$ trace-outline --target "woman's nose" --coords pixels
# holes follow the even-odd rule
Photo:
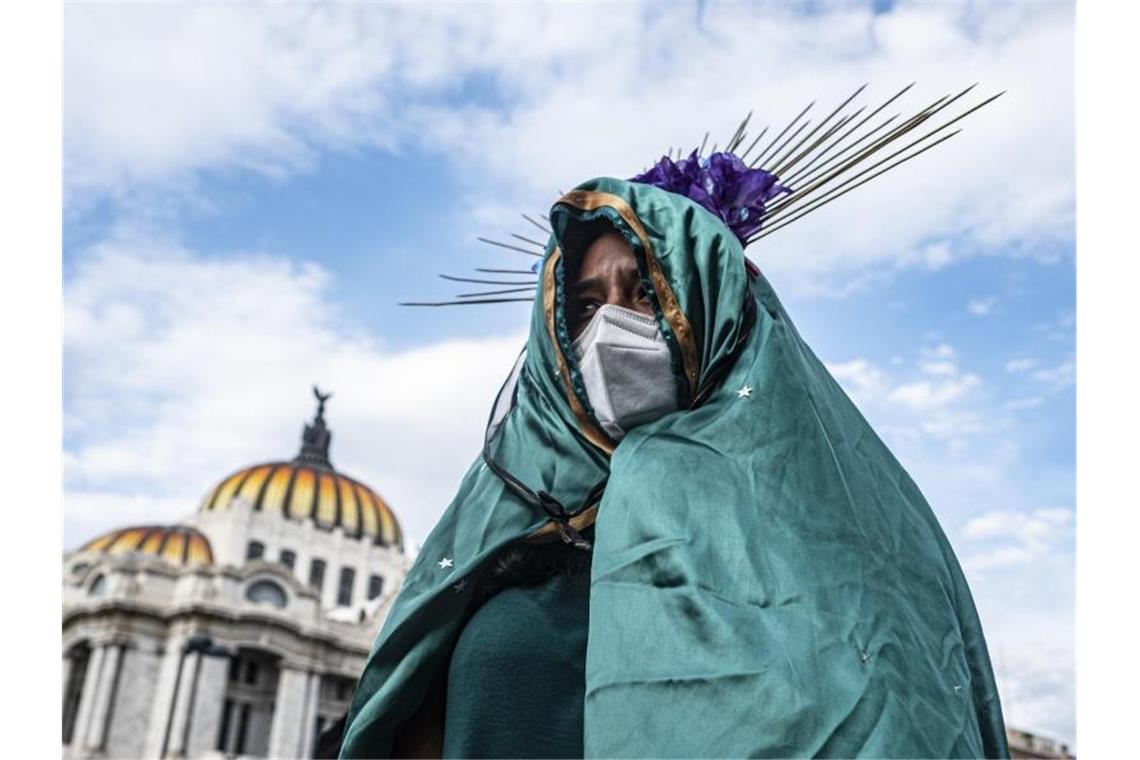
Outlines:
[[[622,290],[616,290],[607,294],[606,303],[637,311],[637,306],[636,301],[632,299],[629,295]]]
[[[607,303],[624,307],[628,309],[630,305],[628,297],[619,291],[613,291],[607,297]]]

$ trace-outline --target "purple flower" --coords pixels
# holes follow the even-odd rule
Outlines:
[[[731,230],[743,244],[761,228],[761,220],[766,204],[780,194],[790,192],[790,188],[778,184],[776,176],[762,169],[751,169],[735,154],[724,152],[713,153],[705,160],[700,159],[695,149],[688,157],[676,162],[667,156],[662,157],[650,170],[629,180],[648,184],[688,197],[719,217]]]

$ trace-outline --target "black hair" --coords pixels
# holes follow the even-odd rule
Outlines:
[[[505,547],[493,561],[489,571],[480,585],[480,602],[484,601],[505,588],[512,586],[529,586],[541,584],[558,575],[574,575],[590,571],[593,552],[580,550],[571,545],[558,541],[540,544],[516,542]],[[593,542],[593,524],[581,531],[582,536]]]
[[[567,281],[572,281],[577,275],[586,252],[595,241],[606,233],[617,233],[618,229],[607,216],[599,216],[593,219],[581,220],[574,220],[568,225],[561,239],[563,258],[566,269]]]

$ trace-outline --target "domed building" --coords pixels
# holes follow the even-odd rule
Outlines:
[[[313,422],[304,426],[300,452],[293,459],[246,466],[219,480],[206,494],[194,514],[178,524],[128,526],[96,537],[64,557],[63,647],[64,651],[63,745],[65,757],[311,757],[319,734],[347,710],[357,676],[409,565],[400,526],[388,504],[369,486],[334,469],[329,457],[331,434],[323,417],[327,396],[315,390],[319,405]]]

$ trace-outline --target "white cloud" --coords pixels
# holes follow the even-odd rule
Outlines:
[[[963,562],[972,570],[978,572],[1008,565],[1025,563],[1045,555],[1052,551],[1064,540],[1071,541],[1073,512],[1070,508],[1038,509],[1028,513],[1005,511],[994,511],[976,517],[967,522],[962,532],[965,537],[974,542],[986,542],[990,546],[968,556]],[[1069,548],[1067,542],[1063,548]]]
[[[932,347],[922,347],[919,352],[923,357],[935,359],[951,360],[956,358],[957,354],[956,350],[950,345],[945,343],[941,343]]]
[[[910,438],[917,432],[949,441],[979,431],[981,415],[976,409],[962,408],[960,403],[976,388],[982,385],[981,376],[971,372],[962,373],[957,363],[957,352],[950,344],[941,343],[921,348],[915,364],[918,374],[901,369],[890,373],[863,357],[841,362],[828,362],[827,368],[864,412],[878,418],[884,428]],[[904,363],[900,356],[890,363],[897,367]],[[899,379],[899,374],[909,374],[907,379]]]
[[[997,298],[989,297],[988,298],[972,299],[967,303],[967,310],[970,314],[980,317],[989,315],[997,302]]]
[[[161,239],[129,234],[100,244],[85,257],[67,286],[65,322],[66,544],[73,545],[98,530],[131,522],[173,520],[191,513],[207,490],[232,470],[262,460],[291,458],[297,451],[302,423],[313,414],[309,385],[316,382],[335,392],[327,413],[334,434],[332,455],[335,466],[366,481],[390,502],[410,535],[421,540],[452,497],[455,485],[478,451],[487,409],[524,339],[523,334],[443,343],[394,352],[347,324],[327,300],[328,275],[321,269],[253,253],[220,260],[202,257]]]
[[[829,362],[826,366],[881,434],[900,450],[922,451],[927,444],[942,452],[957,455],[967,450],[969,440],[981,434],[1001,430],[1008,422],[986,408],[982,399],[975,399],[975,391],[984,385],[981,375],[962,371],[958,366],[956,350],[946,342],[922,347],[912,367],[906,368],[902,357],[894,357],[890,363],[895,369],[889,372],[863,357],[837,363]],[[956,466],[964,464],[958,456]]]
[[[939,377],[951,377],[958,374],[957,356],[955,350],[950,345],[943,343],[933,347],[924,346],[920,350],[920,359],[917,365],[923,374]]]
[[[196,506],[194,501],[187,502],[183,496],[147,495],[129,491],[67,489],[65,495],[65,528],[64,548],[70,550],[112,528],[175,521],[191,514]]]
[[[1055,391],[1059,391],[1071,386],[1075,383],[1075,361],[1070,357],[1054,367],[1037,370],[1032,375],[1032,379]]]
[[[706,4],[699,25],[696,6],[680,4],[544,5],[329,4],[323,5],[160,4],[141,5],[68,5],[66,16],[65,106],[67,174],[72,204],[102,193],[151,198],[148,187],[184,183],[204,172],[251,170],[279,174],[305,168],[319,150],[425,150],[443,153],[468,182],[471,219],[483,220],[497,208],[542,209],[559,189],[596,174],[632,175],[670,146],[698,143],[706,130],[722,143],[744,112],[755,107],[757,124],[781,125],[811,99],[835,103],[863,80],[873,83],[867,99],[884,97],[905,82],[919,80],[906,107],[915,107],[973,80],[983,80],[979,94],[1007,88],[1010,94],[965,122],[966,131],[942,148],[820,212],[819,223],[800,223],[763,242],[755,252],[790,288],[836,290],[859,286],[873,267],[922,266],[935,269],[995,247],[1045,257],[1071,238],[1073,221],[1072,8],[1061,4],[971,6],[954,4],[905,5],[877,15],[867,6],[838,3],[806,15],[792,5]]]
[[[920,367],[924,373],[937,376],[953,375],[957,373],[957,366],[954,362],[946,361],[925,361],[920,364]]]
[[[1053,320],[1041,322],[1035,325],[1035,330],[1043,335],[1049,340],[1057,343],[1072,344],[1075,340],[1075,329],[1076,318],[1075,311],[1070,307],[1060,311]]]
[[[1072,510],[1061,508],[1037,509],[1031,514],[1016,513],[1001,511],[987,513],[971,519],[966,525],[963,532],[970,539],[985,539],[999,537],[1014,537],[1025,543],[1040,545],[1043,538],[1052,535],[1058,527],[1071,524],[1073,515]]]
[[[1005,615],[992,614],[984,620],[986,638],[994,668],[1006,724],[1066,742],[1072,751],[1076,729],[1073,705],[1076,679],[1074,650],[1075,624],[1071,594],[1059,588],[1051,612],[1015,610]],[[1070,565],[1064,572],[1072,576]]]
[[[919,259],[926,267],[929,271],[937,271],[952,263],[955,259],[955,254],[950,245],[945,242],[937,242],[922,247]]]
[[[877,402],[883,395],[887,387],[887,378],[885,373],[865,358],[858,358],[845,362],[826,364],[828,370],[858,405]]]
[[[1022,397],[1016,398],[1009,401],[1004,404],[1004,408],[1010,411],[1015,411],[1035,408],[1041,405],[1044,399],[1041,395]]]
[[[383,36],[362,37],[367,31],[352,20],[366,17],[345,6],[343,10],[297,5],[169,4],[149,5],[70,5],[65,12],[66,176],[75,189],[125,190],[141,184],[184,179],[197,170],[251,169],[278,175],[301,167],[313,158],[316,146],[347,146],[377,138],[386,100],[383,85],[394,64]]]
[[[1026,357],[1022,358],[1012,359],[1005,364],[1005,368],[1007,372],[1016,373],[1023,373],[1038,365],[1038,359]]]
[[[916,410],[925,411],[942,408],[959,399],[982,382],[979,376],[973,373],[941,381],[921,380],[904,384],[895,388],[888,396],[888,400],[904,404]]]
[[[1075,678],[1074,647],[1074,511],[1070,508],[1002,508],[976,515],[962,527],[959,554],[977,600],[999,688],[1006,723],[1072,743],[1075,736],[1074,694]]]
[[[911,424],[936,437],[949,439],[978,430],[978,415],[973,411],[950,408],[982,384],[982,377],[972,372],[962,373],[958,367],[956,350],[946,342],[922,347],[916,365],[921,375],[901,382],[887,380],[885,374],[864,359],[853,360],[845,365],[828,365],[832,369],[840,368],[837,379],[846,386],[853,378],[843,371],[843,366],[859,366],[863,376],[876,376],[878,381],[873,388],[865,388],[862,397],[864,401],[914,416]],[[868,395],[867,390],[875,390],[876,396]]]

